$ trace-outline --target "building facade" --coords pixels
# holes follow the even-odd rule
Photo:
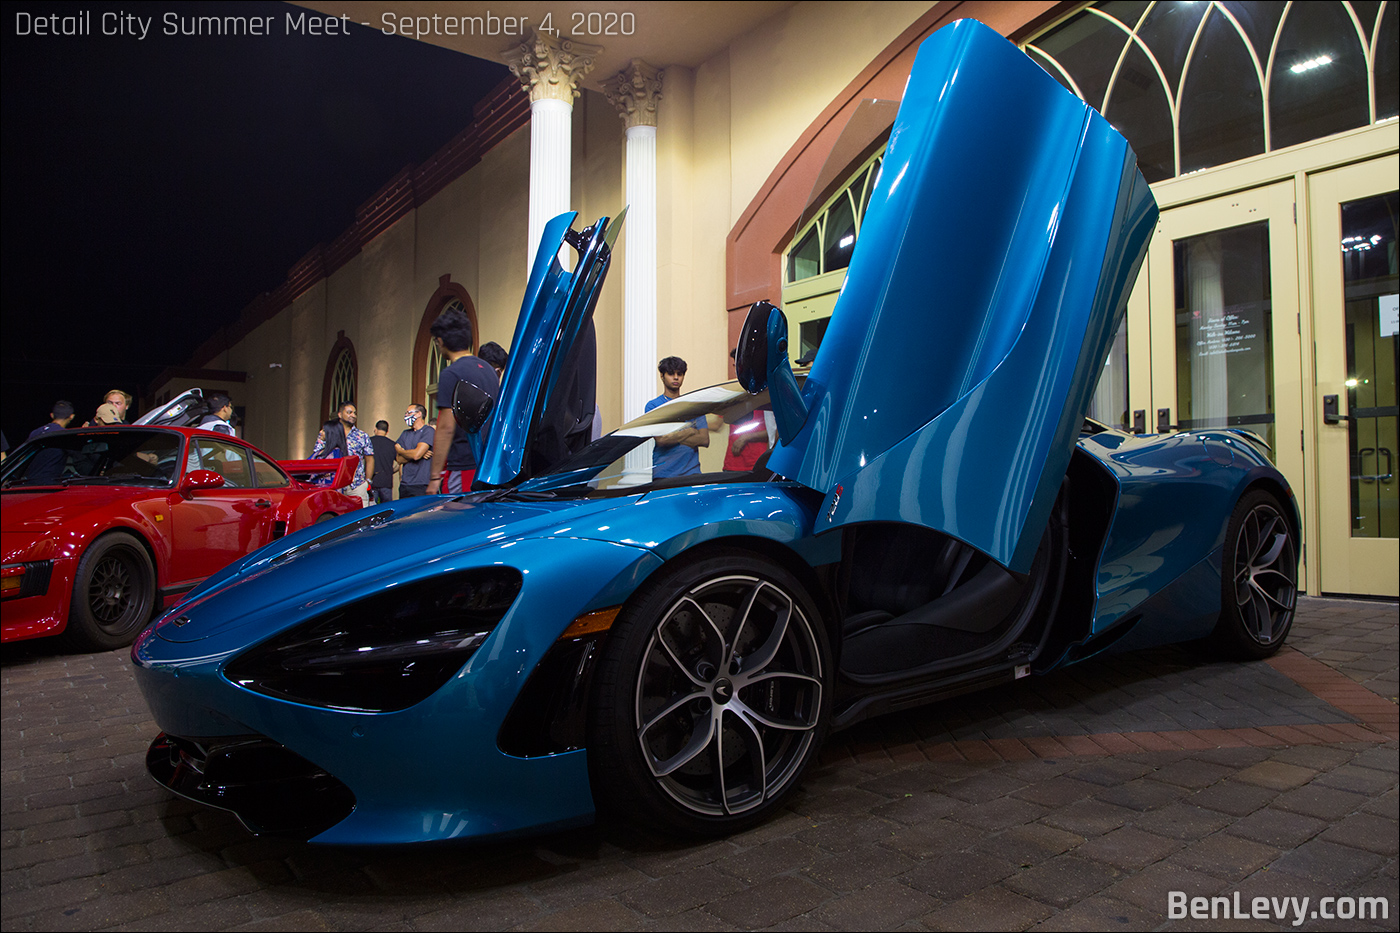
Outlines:
[[[668,4],[639,14],[632,33],[502,38],[425,35],[422,40],[506,61],[517,76],[478,105],[475,122],[425,165],[405,170],[366,203],[345,235],[303,258],[280,285],[151,389],[158,398],[204,379],[230,390],[248,412],[247,437],[280,457],[303,457],[337,401],[353,397],[363,421],[396,420],[409,401],[428,402],[438,366],[426,328],[441,310],[456,303],[478,323],[478,340],[509,345],[538,226],[559,210],[576,209],[585,221],[630,206],[618,260],[597,311],[599,400],[606,430],[635,415],[656,392],[655,361],[676,354],[690,361],[689,387],[722,381],[739,323],[755,299],[782,300],[797,333],[794,356],[818,345],[844,274],[894,106],[871,101],[898,101],[920,40],[955,18],[976,17],[1017,42],[1056,79],[1097,108],[1129,138],[1162,208],[1162,218],[1095,400],[1095,417],[1142,432],[1229,424],[1268,438],[1297,495],[1304,522],[1304,583],[1309,592],[1397,596],[1396,367],[1397,10],[1395,2],[1263,2],[749,3],[741,16],[715,4]],[[414,3],[413,11],[455,13],[475,5]],[[354,3],[315,3],[322,12],[357,14]]]

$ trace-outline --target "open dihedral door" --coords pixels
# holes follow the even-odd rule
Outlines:
[[[928,39],[918,54],[839,300],[803,391],[808,414],[801,430],[774,450],[769,466],[827,496],[815,528],[819,532],[854,522],[895,521],[923,525],[967,542],[1016,572],[1029,568],[1060,486],[1092,392],[1155,223],[1157,207],[1124,138],[999,34],[973,21],[958,21]]]
[[[477,483],[490,486],[513,486],[559,462],[588,443],[595,407],[596,379],[596,340],[592,317],[625,215],[625,210],[615,219],[604,217],[580,233],[570,228],[578,213],[561,214],[545,225],[511,346],[511,355],[501,383],[499,398],[480,433],[482,443],[478,458]],[[575,271],[567,272],[557,258],[565,244],[579,252]]]

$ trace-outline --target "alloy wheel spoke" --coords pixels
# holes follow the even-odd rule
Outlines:
[[[729,649],[719,628],[703,607],[695,600],[689,596],[685,596],[682,601],[688,603],[700,616],[711,631],[720,647],[720,658],[723,659]],[[673,614],[671,619],[675,619]]]
[[[697,756],[706,750],[717,737],[720,731],[716,729],[717,714],[713,712],[704,717],[704,731],[698,728],[692,732],[690,739],[680,752],[665,761],[659,761],[643,746],[646,751],[647,763],[654,776],[662,778],[687,765]]]
[[[756,761],[756,774],[759,790],[757,794],[752,796],[746,805],[739,807],[731,807],[726,789],[724,804],[727,813],[742,812],[760,804],[767,798],[767,774],[766,755],[763,744],[763,737],[752,721],[741,712],[731,707],[731,713],[746,727],[747,732],[743,734],[743,741],[749,753],[748,757],[751,767]]]
[[[1272,566],[1278,559],[1287,542],[1287,536],[1283,533],[1279,533],[1274,536],[1273,544],[1264,555],[1251,562],[1251,566],[1255,568],[1263,568]]]
[[[738,622],[734,625],[732,639],[726,648],[721,666],[721,670],[728,671],[732,664],[735,652],[742,639],[743,634],[747,626],[758,596],[764,585],[763,581],[757,581],[744,600],[742,608],[738,614]]]
[[[1254,617],[1254,631],[1259,641],[1266,643],[1271,642],[1273,633],[1272,614],[1261,592],[1256,591],[1252,595],[1250,604],[1251,612]]]
[[[706,682],[694,675],[680,659],[666,642],[663,634],[664,622],[655,635],[655,640],[660,646],[674,668],[689,680],[695,686],[703,689],[708,686]]]
[[[639,729],[638,738],[645,742],[646,733],[671,714],[688,703],[697,699],[704,699],[708,695],[703,691],[696,691],[681,697],[672,702]]]
[[[1279,611],[1286,611],[1292,609],[1291,598],[1287,604],[1262,586],[1256,581],[1252,581],[1251,586],[1252,590],[1267,602],[1272,604]]]
[[[761,647],[751,655],[745,658],[743,673],[751,677],[765,670],[777,655],[786,638],[794,607],[790,597],[778,590],[773,590],[784,597],[786,603],[785,607],[778,611],[772,632]]]
[[[745,703],[737,699],[728,703],[728,708],[735,711],[752,729],[755,722],[774,729],[796,732],[808,732],[815,728],[817,724],[815,718],[810,722],[776,719],[762,713]]]

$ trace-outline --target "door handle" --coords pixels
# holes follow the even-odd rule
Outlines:
[[[1157,408],[1157,433],[1162,434],[1166,433],[1177,428],[1177,426],[1170,424],[1170,413],[1171,409],[1169,408]]]
[[[1339,424],[1343,421],[1349,421],[1353,419],[1348,415],[1340,415],[1339,394],[1323,395],[1323,409],[1324,423],[1331,425]]]
[[[1364,482],[1377,482],[1390,483],[1393,478],[1393,455],[1391,449],[1384,447],[1377,448],[1365,447],[1358,450],[1357,457],[1357,473],[1354,478]],[[1369,454],[1377,455],[1377,469],[1380,470],[1380,457],[1385,457],[1385,471],[1374,474],[1365,474],[1364,459]]]
[[[1146,433],[1146,409],[1137,409],[1132,412],[1132,426],[1129,433],[1141,435]]]
[[[254,502],[254,505],[258,508],[263,509],[270,508],[272,505],[271,501],[264,499],[259,499]]]

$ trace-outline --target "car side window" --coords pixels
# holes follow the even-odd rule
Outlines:
[[[276,488],[288,486],[291,482],[288,478],[274,463],[259,455],[250,451],[255,479],[256,488]]]
[[[239,446],[218,441],[201,438],[194,442],[203,468],[213,470],[224,477],[226,488],[251,488],[252,481],[247,452]]]

